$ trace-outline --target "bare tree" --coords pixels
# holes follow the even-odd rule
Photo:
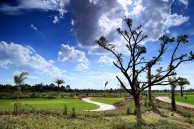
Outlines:
[[[190,83],[186,78],[180,77],[180,78],[177,84],[180,86],[181,97],[183,97],[183,90],[185,85],[190,85]]]
[[[141,44],[141,43],[147,36],[142,34],[141,25],[135,28],[132,27],[132,20],[125,17],[123,21],[127,24],[128,30],[123,30],[120,28],[117,29],[117,32],[125,39],[126,43],[125,47],[129,50],[129,54],[127,59],[122,57],[124,57],[122,53],[120,53],[115,50],[116,46],[116,45],[109,43],[107,39],[103,36],[102,36],[95,42],[103,48],[112,53],[115,57],[117,61],[112,63],[119,69],[126,79],[128,84],[125,85],[123,81],[117,75],[116,77],[120,83],[123,88],[124,89],[130,94],[133,96],[134,101],[136,109],[136,113],[137,121],[139,124],[142,120],[141,107],[141,100],[140,95],[143,90],[147,88],[151,88],[152,86],[161,85],[169,85],[168,78],[168,77],[172,76],[176,74],[174,71],[181,63],[193,60],[194,59],[194,55],[191,51],[189,55],[185,54],[179,55],[177,55],[178,48],[179,48],[181,44],[184,44],[188,42],[188,37],[187,35],[183,35],[179,36],[175,39],[176,38],[169,38],[169,37],[165,35],[160,38],[160,42],[161,40],[159,51],[157,55],[152,57],[150,60],[146,59],[146,47]],[[161,61],[162,57],[169,47],[167,46],[172,43],[175,45],[175,46],[173,50],[171,49],[168,54],[170,57],[168,64],[165,69],[162,67],[158,68],[154,73],[150,71],[154,71],[153,66],[154,66]],[[146,72],[148,76],[147,79],[141,80],[141,75],[144,76],[145,72]],[[131,87],[126,86],[129,85]]]

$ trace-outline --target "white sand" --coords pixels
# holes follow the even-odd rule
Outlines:
[[[106,104],[98,102],[97,102],[90,100],[92,98],[82,98],[83,101],[90,103],[95,104],[100,106],[100,108],[93,110],[86,110],[89,111],[104,111],[117,109],[112,105]]]

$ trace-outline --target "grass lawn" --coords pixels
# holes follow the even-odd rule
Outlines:
[[[56,108],[63,109],[65,104],[66,106],[67,104],[68,109],[71,109],[73,107],[77,110],[88,110],[100,108],[97,105],[84,102],[81,100],[73,98],[29,98],[27,99],[21,99],[20,98],[19,103],[21,103],[21,107],[25,107],[42,108]],[[0,99],[0,109],[6,108],[13,108],[13,106],[16,101],[17,100],[9,99]]]
[[[92,101],[95,101],[107,104],[111,104],[111,105],[119,101],[124,100],[124,98],[108,98],[104,97],[101,97],[97,98],[91,98]]]
[[[174,97],[176,98],[176,101],[190,104],[194,105],[194,95],[190,95],[186,96],[187,98],[186,100],[185,97],[178,96]]]

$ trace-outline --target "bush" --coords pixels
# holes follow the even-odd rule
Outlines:
[[[68,113],[67,112],[68,110],[66,105],[65,104],[64,109],[63,115],[67,115]]]
[[[76,118],[76,114],[75,109],[73,106],[72,111],[71,118]]]
[[[158,109],[156,105],[153,101],[149,101],[151,102],[148,102],[148,106],[152,109],[150,110],[157,111],[158,111]]]

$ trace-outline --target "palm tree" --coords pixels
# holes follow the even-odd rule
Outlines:
[[[180,85],[181,97],[183,97],[183,93],[184,85],[190,85],[190,82],[185,78],[181,77],[178,82],[179,87]]]
[[[55,82],[56,83],[58,87],[58,92],[57,90],[58,94],[59,96],[59,88],[60,84],[65,83],[64,80],[60,79],[56,79]]]
[[[14,81],[16,85],[18,93],[17,96],[17,101],[14,107],[14,114],[17,115],[18,113],[18,105],[19,97],[21,94],[21,87],[24,83],[24,80],[27,78],[28,72],[22,72],[21,74],[17,75],[14,76]]]

